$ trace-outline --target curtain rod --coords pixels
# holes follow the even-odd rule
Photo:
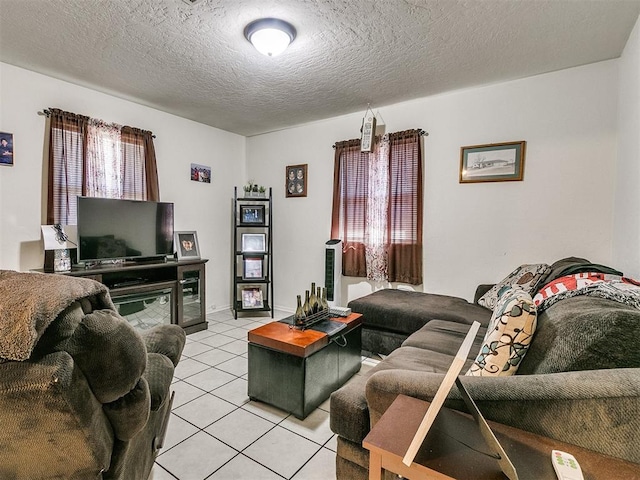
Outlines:
[[[48,118],[50,117],[51,113],[52,112],[48,109],[43,109],[42,111],[38,111],[37,114],[41,116],[45,116]],[[156,134],[152,134],[152,138],[156,138]]]
[[[427,136],[430,134],[422,129],[416,129],[418,132],[419,136]],[[332,148],[334,149],[336,148],[336,144],[333,144]]]

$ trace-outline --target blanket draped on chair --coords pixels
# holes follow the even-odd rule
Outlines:
[[[53,320],[75,301],[87,298],[93,309],[115,309],[109,296],[107,287],[94,280],[53,274],[21,273],[13,271],[0,270],[0,363],[5,360],[23,361],[29,358],[40,337]]]

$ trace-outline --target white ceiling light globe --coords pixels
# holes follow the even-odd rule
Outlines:
[[[244,34],[246,39],[251,42],[258,51],[267,56],[273,57],[282,53],[295,38],[296,34],[295,28],[289,23],[279,19],[271,18],[263,18],[252,22],[245,27]]]
[[[256,49],[261,53],[268,56],[276,56],[283,52],[287,48],[290,43],[290,38],[288,34],[280,30],[269,28],[264,28],[266,29],[259,30],[252,34],[250,40]]]

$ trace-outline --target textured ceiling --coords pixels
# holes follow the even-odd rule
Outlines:
[[[461,88],[513,79],[618,57],[640,13],[640,0],[204,0],[191,6],[181,0],[0,0],[0,61],[82,85],[219,128],[248,136],[348,113],[364,111],[369,102],[373,108]],[[260,54],[243,38],[243,29],[250,21],[266,16],[285,19],[294,25],[299,35],[284,54],[271,59]]]

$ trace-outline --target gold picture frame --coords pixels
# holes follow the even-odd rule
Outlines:
[[[522,181],[526,146],[526,141],[511,142],[469,146],[461,147],[459,183],[497,182],[504,181]]]

